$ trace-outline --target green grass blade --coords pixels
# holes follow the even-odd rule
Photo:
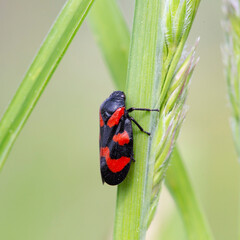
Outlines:
[[[116,71],[112,76],[115,83],[118,89],[124,89],[127,68],[123,68],[119,70],[125,73],[123,74],[119,75],[115,68],[111,68],[112,64],[118,66],[122,63],[119,59],[122,58],[123,53],[119,50],[116,50],[122,45],[126,46],[127,43],[124,40],[122,43],[117,40],[120,39],[129,39],[129,32],[125,30],[126,25],[122,16],[117,8],[116,1],[108,0],[99,0],[95,4],[94,8],[94,12],[95,16],[90,14],[91,20],[91,25],[99,44],[104,56],[105,56],[107,65],[111,72]],[[176,176],[176,187],[180,193],[183,186],[179,184],[178,177],[180,180],[183,176],[189,187],[191,185],[185,170],[184,168],[178,168],[174,163],[174,159],[171,167],[172,175]],[[190,205],[195,207],[193,208],[186,207],[180,208],[181,214],[184,214],[188,216],[197,216],[200,212],[200,208],[195,199],[194,195],[192,194],[189,196],[182,195],[183,198],[188,198],[188,200],[194,202]],[[208,232],[207,224],[202,221],[193,218],[194,223],[191,225],[197,227],[195,228],[204,233]],[[107,50],[111,52],[115,54],[109,54],[105,53],[105,46],[107,46],[108,41],[107,39],[110,34],[110,39],[116,39],[112,43]],[[122,19],[112,21],[112,16],[117,17]],[[121,66],[127,66],[127,58],[125,57],[126,63]],[[101,18],[102,14],[108,16],[108,18],[102,17]],[[171,192],[174,198],[174,188]],[[182,199],[178,198],[175,199],[176,202]],[[128,36],[119,36],[122,34],[126,34]],[[117,29],[124,29],[123,31],[115,30]],[[127,213],[127,215],[130,219],[130,213]],[[198,232],[196,232],[195,237],[198,236]],[[200,1],[196,1],[197,6]],[[99,21],[104,21],[100,25]],[[123,24],[123,26],[119,26],[119,24]],[[186,225],[186,229],[190,229]],[[168,177],[165,181],[168,182]],[[194,228],[192,232],[193,234],[195,229]],[[181,160],[179,157],[178,159],[180,162]],[[104,43],[105,39],[107,43]],[[113,8],[113,3],[115,5]],[[124,47],[127,49],[129,47]],[[97,7],[97,3],[99,7]]]
[[[189,240],[209,240],[213,239],[213,238],[201,210],[198,202],[194,194],[193,189],[191,185],[182,160],[179,153],[176,148],[172,155],[172,160],[173,165],[168,168],[166,176],[166,180],[165,182],[180,212],[181,217],[182,217],[186,232]]]
[[[160,14],[162,5],[160,0],[137,0],[135,4],[135,9],[133,29],[131,41],[131,45],[129,57],[127,82],[126,86],[127,104],[128,107],[132,106],[152,108],[156,107],[153,103],[153,88],[154,82],[160,76],[156,74],[158,67],[159,59],[160,55],[157,50],[163,40],[160,29],[161,21]],[[149,152],[149,147],[152,137],[140,132],[133,125],[134,137],[134,151],[136,162],[132,165],[129,173],[126,179],[118,188],[116,212],[115,219],[114,240],[131,239],[145,239],[146,229],[147,231],[146,219],[148,212],[148,204],[150,200],[151,192],[151,180],[148,174],[154,166],[149,164],[148,160]],[[158,116],[158,113],[148,114],[150,113],[136,113],[131,115],[136,119],[141,119],[141,124],[144,129],[151,132],[150,124],[151,120],[150,115]]]
[[[0,169],[1,169],[8,154],[15,140],[38,100],[45,87],[63,56],[72,39],[86,16],[94,0],[69,0],[65,5],[62,10],[47,36],[35,58],[32,63],[23,80],[0,122]]]
[[[128,29],[115,0],[96,0],[96,1],[88,16],[91,28],[92,27],[95,38],[99,45],[109,69],[118,89],[124,91],[125,89],[125,82],[127,73],[127,69],[129,49],[130,37]]]

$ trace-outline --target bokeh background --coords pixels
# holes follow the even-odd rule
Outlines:
[[[77,34],[18,138],[0,175],[0,239],[7,240],[94,239],[110,239],[113,225],[116,194],[116,188],[101,184],[98,151],[98,110],[101,103],[114,89],[108,70],[96,45],[86,20]],[[229,126],[230,113],[223,70],[220,47],[223,42],[221,1],[202,1],[188,41],[189,49],[199,35],[201,39],[197,52],[201,59],[193,76],[188,99],[189,111],[179,138],[178,144],[187,167],[193,186],[217,240],[232,240],[237,239],[239,168]],[[0,0],[0,115],[2,115],[15,92],[41,43],[65,1],[61,0],[21,0]],[[148,239],[186,240],[181,221],[174,204],[166,189],[163,189],[157,215],[148,233]],[[131,28],[135,1],[121,0],[119,4]]]

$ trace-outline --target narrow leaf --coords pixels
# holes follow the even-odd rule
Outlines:
[[[126,24],[117,5],[115,0],[96,0],[96,1],[88,16],[89,18],[90,25],[92,29],[96,40],[99,45],[113,78],[117,85],[118,90],[125,91],[125,82],[127,73],[127,69],[129,49],[130,38],[128,29]]]
[[[16,138],[20,132],[47,84],[77,31],[87,14],[94,0],[69,0],[65,5],[47,36],[31,65],[11,102],[3,116],[0,123],[0,169],[2,168],[5,160]]]
[[[176,148],[172,155],[172,161],[175,165],[170,166],[167,171],[166,178],[166,184],[181,214],[188,237],[189,240],[196,240],[194,239],[203,240],[208,240],[213,239],[205,220],[198,202],[195,196],[184,166],[183,162],[179,153]],[[178,168],[178,171],[174,170]],[[194,209],[194,211],[191,210]]]

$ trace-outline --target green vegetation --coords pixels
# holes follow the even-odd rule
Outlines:
[[[2,118],[0,122],[0,169],[2,168],[5,160],[15,140],[29,116],[43,91],[64,54],[85,17],[93,2],[93,0],[69,0],[65,5],[54,24],[42,45],[25,76],[15,95]]]
[[[175,145],[183,121],[186,115],[186,100],[188,93],[190,80],[194,71],[197,61],[195,54],[197,44],[187,53],[185,45],[201,0],[136,0],[133,27],[131,37],[126,23],[116,2],[112,0],[98,0],[93,4],[94,0],[69,0],[63,8],[43,43],[6,111],[0,121],[0,168],[1,170],[10,150],[50,79],[80,26],[91,8],[89,15],[89,21],[117,89],[125,91],[127,96],[127,106],[147,107],[160,109],[160,113],[133,113],[134,118],[141,119],[141,124],[146,130],[151,132],[151,137],[141,134],[134,126],[134,150],[136,162],[132,164],[130,172],[126,180],[118,187],[114,229],[114,239],[145,239],[146,232],[155,214],[161,192],[161,187],[164,180],[179,210],[188,239],[213,239],[212,235],[196,198],[182,159]],[[239,71],[240,67],[239,56],[240,43],[239,16],[239,5],[230,1],[225,4],[226,56],[226,73],[229,97],[233,112],[232,125],[232,130],[236,147],[239,155],[240,151],[240,138]]]

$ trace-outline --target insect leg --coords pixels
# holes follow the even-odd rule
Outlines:
[[[159,109],[155,109],[143,108],[136,108],[132,107],[128,109],[127,108],[127,112],[131,112],[135,110],[144,111],[155,111],[159,112],[160,110]]]
[[[135,123],[140,130],[141,131],[149,135],[150,137],[150,133],[144,130],[143,129],[133,117],[129,116],[129,119]]]

